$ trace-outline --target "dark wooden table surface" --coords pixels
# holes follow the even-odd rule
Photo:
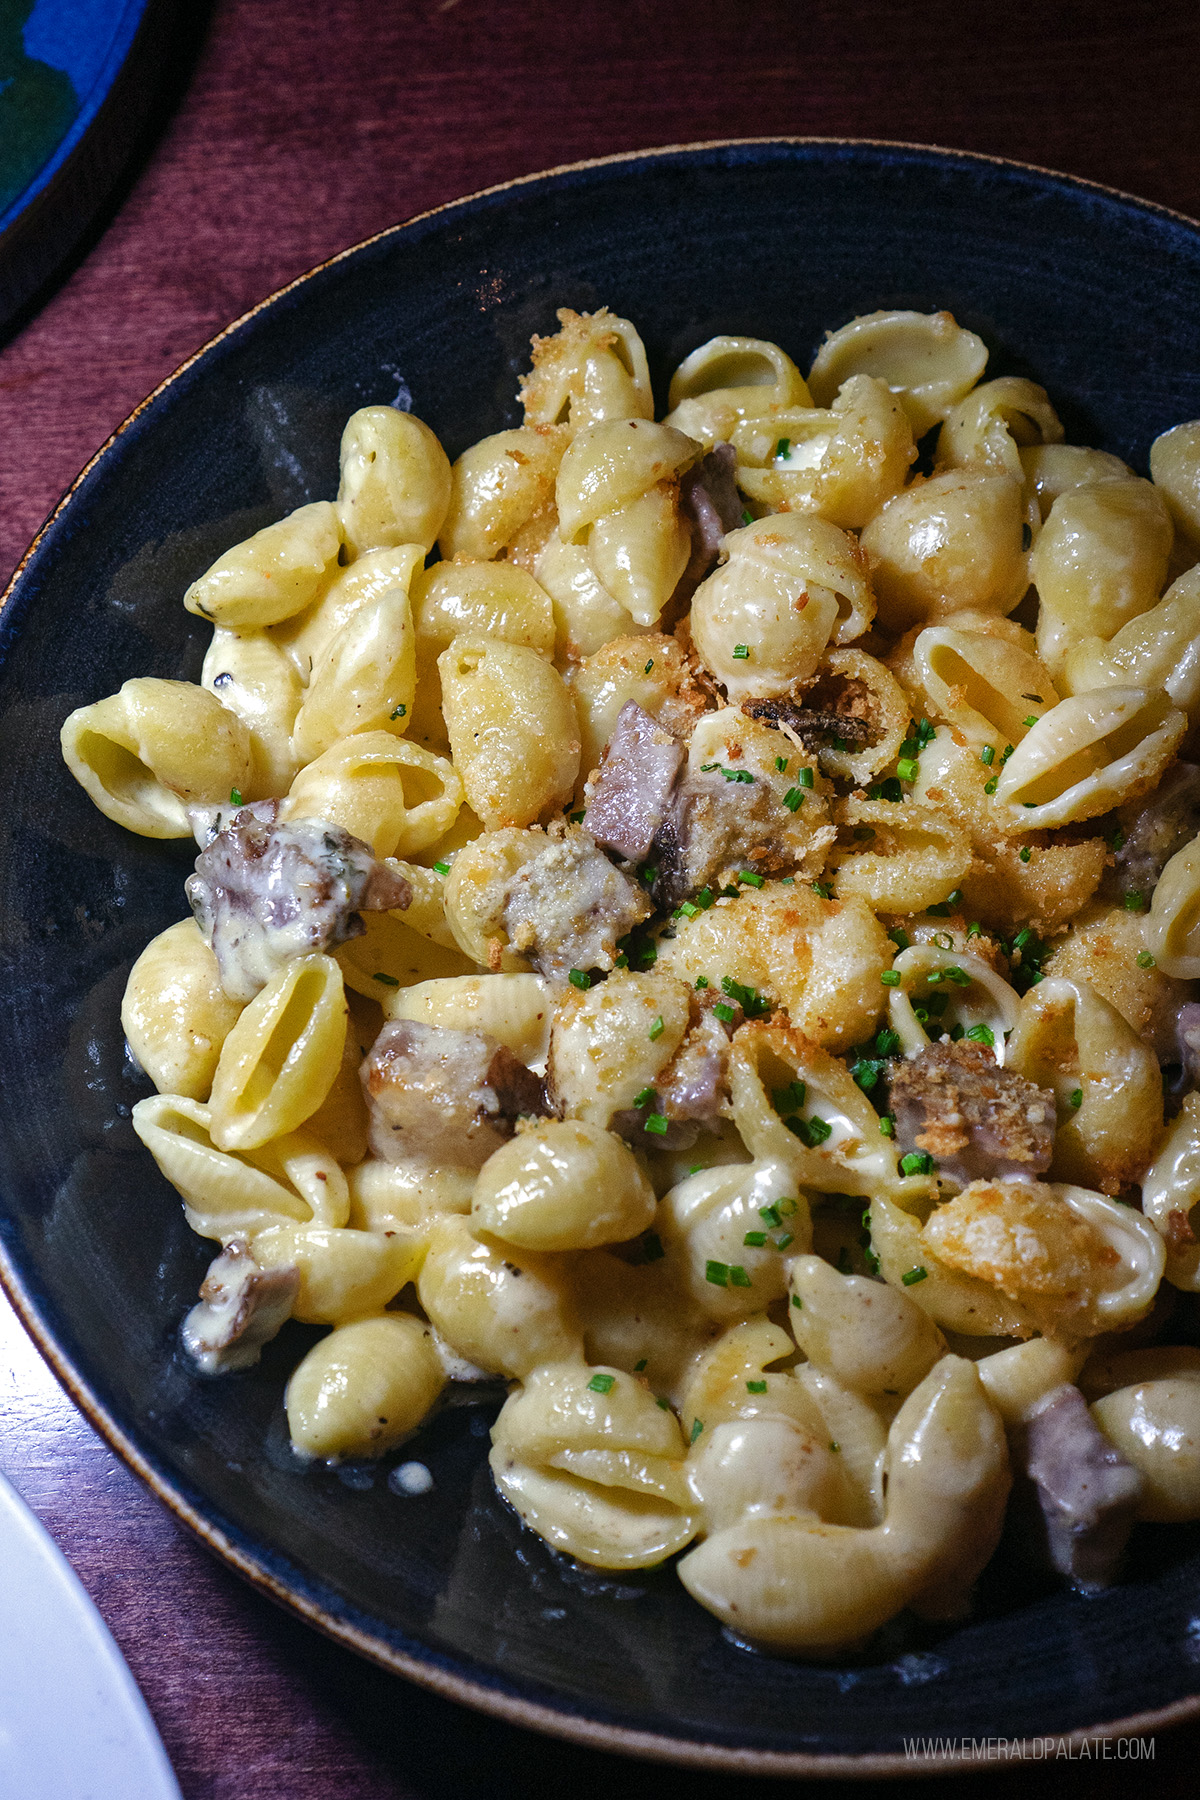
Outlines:
[[[1200,9],[1193,0],[1119,0],[1022,8],[936,0],[572,0],[220,0],[210,11],[193,0],[155,133],[75,265],[0,347],[0,573],[5,576],[78,468],[146,392],[224,323],[315,261],[397,220],[477,188],[568,160],[672,142],[776,133],[889,138],[980,150],[1066,170],[1200,216]],[[189,1800],[524,1800],[533,1795],[746,1797],[757,1784],[681,1773],[574,1749],[471,1715],[356,1660],[259,1598],[194,1543],[101,1442],[60,1391],[0,1296],[0,1466],[61,1543],[118,1639],[158,1723]],[[1160,1736],[1153,1765],[1060,1763],[993,1774],[987,1794],[1196,1794],[1200,1726]],[[948,1797],[968,1790],[957,1778],[938,1785]]]

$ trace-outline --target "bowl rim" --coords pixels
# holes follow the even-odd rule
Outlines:
[[[97,1431],[164,1505],[228,1566],[256,1589],[331,1639],[439,1696],[519,1727],[592,1748],[648,1761],[750,1776],[859,1779],[986,1771],[996,1763],[976,1757],[965,1739],[956,1751],[831,1753],[752,1749],[620,1724],[530,1699],[442,1665],[436,1651],[424,1660],[327,1611],[307,1594],[277,1577],[260,1557],[249,1553],[157,1469],[89,1386],[46,1324],[4,1240],[0,1235],[0,1283],[30,1337],[66,1392]],[[620,165],[730,150],[789,148],[879,150],[961,164],[991,166],[1108,199],[1200,234],[1200,219],[1091,179],[988,153],[886,138],[768,135],[670,144],[572,161],[495,183],[410,216],[332,254],[266,295],[205,341],[154,387],[110,433],[70,484],[23,554],[0,598],[0,667],[5,659],[13,618],[6,617],[32,563],[82,485],[141,416],[199,362],[280,300],[353,255],[429,221],[524,187]],[[1061,1733],[1008,1740],[1008,1758],[1020,1760],[1050,1738],[1069,1753],[1111,1738],[1138,1737],[1200,1717],[1199,1691],[1167,1705]]]

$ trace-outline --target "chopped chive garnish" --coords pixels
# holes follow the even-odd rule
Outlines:
[[[762,1394],[767,1392],[768,1388],[767,1380],[747,1380],[746,1385],[747,1391],[754,1394]]]
[[[446,861],[438,861],[432,865],[435,872],[445,877],[450,873],[450,864]]]
[[[1141,911],[1144,904],[1144,896],[1140,890],[1129,890],[1124,896],[1123,903],[1124,909],[1130,911]]]
[[[905,1176],[922,1175],[932,1173],[934,1165],[932,1156],[926,1152],[909,1152],[902,1157],[900,1163],[900,1170]]]
[[[653,659],[649,659],[645,665],[644,670],[644,674],[648,674],[653,670],[654,663]]]
[[[875,1039],[875,1050],[878,1058],[887,1058],[895,1054],[900,1048],[900,1039],[898,1034],[890,1028],[885,1027],[880,1030]]]
[[[1011,743],[1006,746],[1002,756],[1002,765],[1005,764],[1014,753],[1014,747]]]
[[[648,1358],[642,1358],[635,1364],[634,1369],[635,1374],[643,1372],[647,1368]]]
[[[927,1270],[922,1266],[916,1266],[903,1274],[901,1278],[903,1285],[907,1287],[914,1285],[927,1278]]]
[[[768,1226],[777,1226],[782,1222],[776,1205],[770,1204],[758,1209],[760,1216]]]
[[[752,1285],[751,1277],[742,1265],[731,1265],[729,1271],[730,1286],[748,1288]]]
[[[700,909],[694,904],[684,900],[676,910],[674,917],[682,917],[691,918],[696,917]]]
[[[902,927],[894,927],[887,934],[888,938],[902,951],[908,948],[910,941],[908,935]]]
[[[665,1028],[663,1018],[660,1014],[654,1020],[649,1029],[648,1035],[651,1041],[655,1041],[662,1036]]]
[[[743,869],[738,872],[737,880],[742,883],[760,889],[764,886],[764,877],[755,870]]]
[[[744,1236],[743,1242],[746,1247],[760,1248],[766,1246],[767,1236],[765,1231],[749,1231]]]
[[[400,986],[399,980],[393,976],[380,970],[373,975],[373,979],[382,984],[389,987],[396,988]]]
[[[734,646],[732,653],[734,659],[741,660],[748,660],[750,656],[750,649],[748,645],[744,644],[738,644]]]
[[[989,1048],[994,1048],[995,1040],[993,1031],[984,1023],[979,1023],[969,1029],[966,1033],[966,1038]]]
[[[589,1381],[587,1385],[589,1390],[602,1394],[608,1394],[615,1384],[615,1376],[597,1372]]]
[[[775,767],[778,772],[786,772],[788,765],[788,759],[778,755],[775,759]]]
[[[1031,859],[1031,849],[1027,846],[1022,846],[1018,853],[1020,861],[1024,864],[1028,864]]]
[[[242,792],[236,788],[232,788],[230,792],[230,803],[236,807],[240,807],[244,804]]]
[[[699,976],[695,983],[696,990],[703,990],[708,988],[710,984],[708,978],[704,976]]]
[[[944,979],[960,987],[971,986],[973,978],[959,966],[953,965],[945,968],[942,972]]]
[[[787,1121],[789,1129],[808,1147],[812,1148],[828,1139],[832,1134],[832,1126],[823,1118],[816,1116],[807,1119],[796,1116]]]
[[[968,938],[982,936],[982,925],[978,922],[971,922],[967,928],[966,935]]]
[[[663,1411],[669,1410],[669,1401],[667,1397],[660,1396],[656,1398],[656,1405]]]
[[[1124,846],[1127,840],[1123,830],[1118,826],[1114,831],[1108,841],[1109,848],[1115,852],[1119,852]]]
[[[878,1275],[880,1271],[880,1260],[877,1254],[867,1245],[863,1250],[863,1257],[872,1275]],[[884,1390],[889,1393],[895,1390]]]
[[[785,459],[790,459],[790,438],[784,437],[779,439],[776,449],[776,456]]]
[[[811,885],[812,889],[820,898],[828,900],[831,896],[831,888],[827,885],[819,881],[814,880]]]
[[[785,1251],[791,1244],[794,1238],[794,1234],[790,1232],[785,1232],[782,1237],[772,1240],[775,1248],[781,1252]]]
[[[984,785],[984,792],[988,795],[995,795],[998,785],[998,777],[993,777]]]
[[[994,760],[995,754],[994,746],[989,744],[984,747],[980,754],[980,760],[986,766],[991,766]]]
[[[585,812],[582,810],[568,814],[569,822],[576,825],[582,824],[585,817]]]
[[[1073,1110],[1078,1110],[1082,1104],[1083,1097],[1082,1090],[1078,1088],[1073,1091],[1069,1097],[1069,1104]]]
[[[889,1138],[894,1138],[895,1132],[895,1122],[893,1117],[889,1115],[881,1115],[879,1125],[881,1134]]]
[[[771,1010],[770,1003],[761,999],[756,988],[736,981],[731,976],[723,976],[721,983],[722,989],[727,998],[740,1004],[749,1018],[766,1016]]]
[[[1139,952],[1136,958],[1137,966],[1143,969],[1148,969],[1156,966],[1156,958],[1148,951],[1144,950]]]
[[[706,911],[714,904],[715,898],[710,887],[705,886],[696,894],[695,899],[697,906]]]
[[[748,509],[743,509],[742,516],[742,526],[748,526],[754,522],[753,516]]]
[[[1038,716],[1030,714],[1023,721],[1023,725],[1027,728],[1031,728],[1038,723]]]
[[[581,991],[588,991],[592,985],[590,973],[577,969],[569,970],[568,978],[569,984]]]
[[[666,1116],[658,1113],[652,1113],[647,1116],[644,1126],[645,1131],[654,1135],[665,1135],[668,1130],[669,1122]]]
[[[406,704],[401,703],[390,713],[390,719],[393,720],[406,716],[407,710]]]
[[[802,1300],[799,1296],[793,1295],[791,1299],[791,1306],[798,1310],[803,1310],[803,1304]]]
[[[888,987],[897,987],[901,984],[902,976],[900,972],[894,969],[890,969],[881,972],[880,979],[882,984]]]
[[[829,1442],[829,1450],[834,1453],[840,1452],[840,1442],[831,1439]]]
[[[900,780],[907,782],[916,781],[919,771],[919,766],[916,760],[903,758],[897,762],[897,773]]]
[[[639,1109],[653,1103],[655,1096],[655,1089],[651,1086],[646,1086],[636,1095],[632,1103],[635,1109]]]
[[[733,1008],[722,1002],[716,1002],[712,1009],[715,1016],[725,1024],[733,1024],[735,1017],[735,1013]]]
[[[800,787],[810,789],[814,788],[814,771],[809,767],[800,767],[797,772],[797,782]]]
[[[698,1419],[694,1419],[690,1436],[690,1442],[694,1444],[704,1429],[703,1422]]]
[[[795,813],[803,803],[805,790],[799,786],[794,786],[788,790],[783,799],[783,804],[790,812]]]

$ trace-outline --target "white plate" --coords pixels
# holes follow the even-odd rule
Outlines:
[[[50,1537],[0,1476],[0,1796],[14,1800],[181,1800],[180,1792],[147,1707],[119,1651],[83,1587]]]

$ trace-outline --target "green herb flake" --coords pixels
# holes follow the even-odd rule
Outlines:
[[[615,1384],[615,1377],[609,1374],[597,1373],[589,1380],[587,1386],[589,1390],[603,1395],[609,1393]]]
[[[398,718],[406,717],[407,707],[403,702],[393,710],[389,716],[392,721]]]
[[[737,881],[760,890],[764,885],[764,877],[756,871],[748,869],[743,869],[738,872]]]
[[[984,747],[980,754],[980,761],[986,766],[991,766],[994,761],[995,753],[995,747],[989,744]]]
[[[644,1125],[644,1131],[654,1135],[665,1136],[668,1130],[669,1122],[666,1116],[658,1113],[650,1113],[647,1118]]]
[[[840,1444],[838,1441],[830,1439],[829,1444],[829,1450],[833,1453],[839,1453],[841,1448]]]
[[[765,1394],[768,1390],[768,1382],[763,1378],[762,1380],[747,1380],[746,1385],[747,1391],[754,1394]]]
[[[732,655],[735,660],[749,660],[750,656],[750,647],[746,644],[738,644],[733,647]]]
[[[730,1285],[735,1287],[748,1288],[752,1286],[751,1277],[742,1265],[731,1265],[729,1272]]]
[[[754,521],[752,513],[747,509],[743,509],[742,516],[742,526],[750,526]]]
[[[910,941],[908,934],[902,927],[894,927],[886,934],[890,940],[901,952],[909,947]]]
[[[581,991],[588,991],[592,984],[590,973],[577,969],[569,970],[568,979],[570,985]]]
[[[741,1005],[748,1018],[766,1017],[771,1011],[771,1004],[759,997],[757,988],[741,983],[726,975],[721,982],[722,990],[727,997]]]
[[[781,1252],[786,1251],[794,1239],[794,1233],[789,1232],[785,1232],[782,1237],[772,1240],[773,1245],[776,1250]]]
[[[749,1231],[744,1236],[743,1242],[745,1247],[762,1248],[767,1244],[767,1235],[765,1231]]]
[[[983,929],[979,922],[975,921],[970,923],[967,928],[966,933],[967,938],[983,936]]]
[[[1023,846],[1019,851],[1019,860],[1024,864],[1028,864],[1031,859],[1031,849],[1027,846]]]
[[[831,891],[830,887],[819,881],[814,880],[811,884],[812,889],[820,898],[828,900],[831,896]]]
[[[1152,968],[1156,966],[1156,960],[1152,953],[1146,950],[1139,952],[1136,958],[1137,967],[1144,969]]]
[[[706,1262],[705,1277],[707,1283],[722,1287],[727,1287],[729,1283],[729,1266],[722,1262],[710,1259]]]
[[[656,1404],[661,1410],[668,1411],[670,1404],[668,1398],[661,1396],[656,1397]]]
[[[234,806],[239,808],[244,804],[242,792],[236,788],[232,788],[230,792],[230,803]]]
[[[906,1176],[925,1175],[933,1172],[934,1164],[932,1156],[926,1152],[909,1152],[902,1157],[900,1163],[901,1173]]]
[[[674,917],[685,917],[689,919],[696,917],[700,909],[694,904],[684,900],[676,910]]]
[[[911,1287],[926,1279],[928,1272],[923,1266],[917,1266],[903,1273],[901,1278],[902,1284],[906,1287]]]
[[[776,771],[781,773],[786,772],[788,765],[788,759],[782,756],[775,757],[775,767]]]
[[[647,1366],[648,1358],[642,1358],[635,1364],[633,1373],[638,1374],[644,1372]]]
[[[776,448],[776,457],[786,460],[790,460],[790,438],[786,437],[779,438]]]
[[[652,670],[654,666],[654,662],[651,658],[645,665],[644,670],[644,674],[648,675]]]
[[[647,1085],[635,1097],[632,1104],[638,1109],[652,1104],[655,1098],[655,1087]]]
[[[380,971],[374,973],[373,978],[376,981],[386,986],[399,989],[400,984],[399,980],[390,974]]]
[[[690,1435],[690,1443],[694,1444],[704,1429],[703,1422],[698,1419],[694,1419]]]
[[[899,987],[903,978],[899,970],[889,969],[881,972],[880,979],[882,984],[887,987]]]
[[[794,786],[787,791],[783,798],[783,804],[790,812],[795,813],[804,804],[805,790],[799,786]]]
[[[649,1029],[648,1036],[651,1041],[657,1041],[663,1034],[665,1027],[663,1017],[660,1015],[655,1018]]]
[[[801,766],[797,772],[797,782],[800,787],[811,790],[814,786],[814,773],[811,767]]]
[[[881,1134],[889,1138],[894,1138],[895,1134],[895,1122],[893,1116],[884,1114],[880,1118],[879,1125]]]
[[[803,1310],[803,1304],[802,1300],[799,1296],[793,1295],[791,1299],[791,1306],[798,1310]]]
[[[449,875],[451,865],[446,861],[438,861],[432,865],[435,872],[445,877]]]
[[[778,1209],[774,1204],[769,1204],[758,1209],[759,1215],[769,1227],[774,1227],[780,1225],[781,1219]]]
[[[1139,890],[1129,890],[1124,894],[1123,905],[1125,910],[1133,912],[1139,912],[1143,910],[1144,904],[1144,894]]]
[[[712,1009],[715,1016],[724,1024],[733,1024],[735,1017],[734,1009],[722,1002],[716,1002]]]
[[[995,1036],[990,1027],[984,1023],[978,1023],[969,1029],[965,1035],[971,1041],[979,1043],[989,1048],[994,1048],[995,1042]]]
[[[582,824],[585,817],[585,812],[581,810],[568,814],[569,822],[576,825]]]
[[[710,984],[708,978],[704,976],[699,976],[695,983],[696,990],[705,990],[709,988]]]
[[[880,1271],[880,1259],[873,1249],[868,1246],[863,1248],[863,1257],[872,1275],[878,1276]]]
[[[885,1059],[891,1057],[899,1051],[901,1044],[899,1034],[890,1028],[884,1027],[877,1034],[874,1047],[877,1057]]]
[[[984,790],[985,794],[990,796],[996,793],[998,786],[998,777],[993,777],[984,785]]]
[[[1023,721],[1023,725],[1027,728],[1031,728],[1038,723],[1038,716],[1030,714]]]
[[[919,766],[916,760],[902,757],[897,764],[897,773],[900,780],[906,782],[912,782],[916,780],[919,772]]]
[[[1127,840],[1125,834],[1122,829],[1118,826],[1107,841],[1110,849],[1114,852],[1119,852],[1124,846]]]
[[[1078,1088],[1069,1095],[1069,1104],[1072,1110],[1077,1110],[1081,1107],[1083,1098],[1082,1090]]]

